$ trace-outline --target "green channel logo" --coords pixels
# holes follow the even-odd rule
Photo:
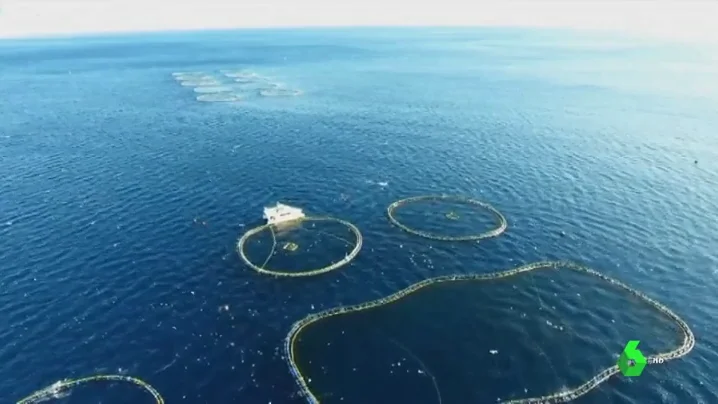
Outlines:
[[[641,375],[647,363],[647,360],[640,350],[636,349],[641,341],[636,340],[632,340],[628,342],[619,358],[617,365],[624,376],[631,377],[635,377]]]

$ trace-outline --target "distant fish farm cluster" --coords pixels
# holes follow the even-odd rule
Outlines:
[[[172,73],[173,78],[184,87],[192,87],[197,101],[206,102],[236,102],[245,101],[255,98],[278,97],[291,97],[301,95],[301,90],[292,88],[267,76],[248,70],[222,70],[217,73],[197,71]]]

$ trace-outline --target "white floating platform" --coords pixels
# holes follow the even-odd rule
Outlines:
[[[263,218],[267,220],[267,225],[273,225],[298,220],[306,217],[302,209],[279,203],[278,203],[273,207],[265,207],[263,213]]]

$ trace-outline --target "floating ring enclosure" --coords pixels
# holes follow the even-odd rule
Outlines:
[[[237,242],[237,252],[245,264],[254,270],[262,274],[285,277],[298,277],[318,275],[335,270],[346,265],[354,259],[361,249],[363,241],[362,234],[354,224],[344,220],[326,216],[322,217],[315,217],[305,216],[301,209],[277,203],[276,207],[266,208],[264,216],[268,223],[248,230]],[[311,223],[311,228],[315,229],[317,224],[328,222],[343,225],[354,237],[355,241],[349,241],[342,237],[321,231],[316,232],[340,241],[345,245],[353,245],[352,249],[340,259],[322,267],[297,270],[271,269],[266,266],[280,250],[293,254],[302,248],[302,243],[295,241],[279,241],[279,234],[294,231],[309,230],[302,227]],[[248,242],[254,237],[268,231],[271,238],[271,248],[267,256],[261,264],[253,262],[249,257],[246,250]]]
[[[409,233],[430,239],[448,241],[477,241],[498,236],[506,230],[508,225],[506,220],[502,213],[491,205],[482,201],[463,196],[443,195],[423,195],[402,199],[391,204],[387,209],[387,215],[392,224],[401,229]],[[474,208],[479,208],[492,214],[496,226],[492,229],[477,233],[460,235],[444,235],[418,229],[405,224],[396,217],[400,208],[423,202],[439,202],[454,203]],[[459,221],[463,216],[452,209],[445,213],[444,218],[452,222]]]
[[[354,313],[376,309],[382,306],[394,304],[414,294],[428,291],[435,287],[446,286],[459,282],[476,282],[495,281],[534,271],[550,269],[564,269],[574,272],[591,276],[612,286],[619,292],[625,292],[643,302],[674,324],[681,335],[681,343],[672,349],[646,357],[649,362],[661,363],[684,356],[692,350],[695,344],[695,337],[687,323],[667,307],[637,290],[619,281],[586,266],[571,262],[559,261],[533,263],[505,271],[485,274],[451,275],[428,279],[412,285],[407,288],[389,296],[372,301],[351,306],[338,307],[308,316],[294,324],[284,341],[285,356],[291,373],[295,379],[301,392],[310,403],[319,403],[321,394],[310,389],[307,377],[303,374],[297,361],[296,345],[302,334],[314,324]],[[557,392],[536,397],[505,400],[500,403],[509,404],[562,403],[581,397],[620,372],[618,365],[613,365],[599,372],[584,382],[576,386],[562,389]],[[413,356],[420,365],[420,360],[407,349],[404,349],[409,356]],[[367,328],[368,324],[362,323],[362,329]],[[436,391],[441,403],[441,399],[437,386]],[[324,372],[331,372],[325,368]]]
[[[61,380],[53,384],[35,392],[28,396],[18,401],[17,404],[33,404],[43,402],[49,399],[57,398],[60,394],[68,392],[72,388],[81,385],[97,382],[123,382],[132,384],[140,387],[149,393],[154,399],[156,404],[164,404],[164,400],[158,391],[149,384],[140,379],[134,377],[121,375],[97,375],[78,379],[67,379]]]

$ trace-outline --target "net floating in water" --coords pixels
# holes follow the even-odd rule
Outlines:
[[[238,83],[244,83],[265,82],[269,80],[269,78],[254,72],[248,71],[240,71],[238,72],[223,72],[224,76],[228,77]]]
[[[215,79],[204,79],[200,80],[193,80],[181,81],[179,85],[186,87],[203,87],[221,86],[222,84],[221,82]]]
[[[193,89],[195,93],[206,94],[213,94],[227,92],[231,92],[232,88],[228,86],[199,86]]]
[[[176,78],[191,77],[201,76],[202,75],[206,75],[206,73],[205,72],[197,71],[190,71],[188,72],[174,72],[173,71],[172,76]]]
[[[204,94],[196,97],[197,101],[206,102],[239,102],[243,99],[241,96],[231,93],[221,92],[223,93]]]
[[[269,88],[260,89],[259,94],[264,97],[290,97],[302,95],[302,91],[289,88],[279,87],[273,86]]]
[[[261,77],[258,74],[249,70],[241,70],[235,71],[225,70],[221,70],[221,74],[222,73],[226,76],[231,78],[246,77]]]
[[[214,80],[218,79],[214,76],[205,72],[191,72],[189,73],[173,73],[173,78],[179,82],[188,81]]]

